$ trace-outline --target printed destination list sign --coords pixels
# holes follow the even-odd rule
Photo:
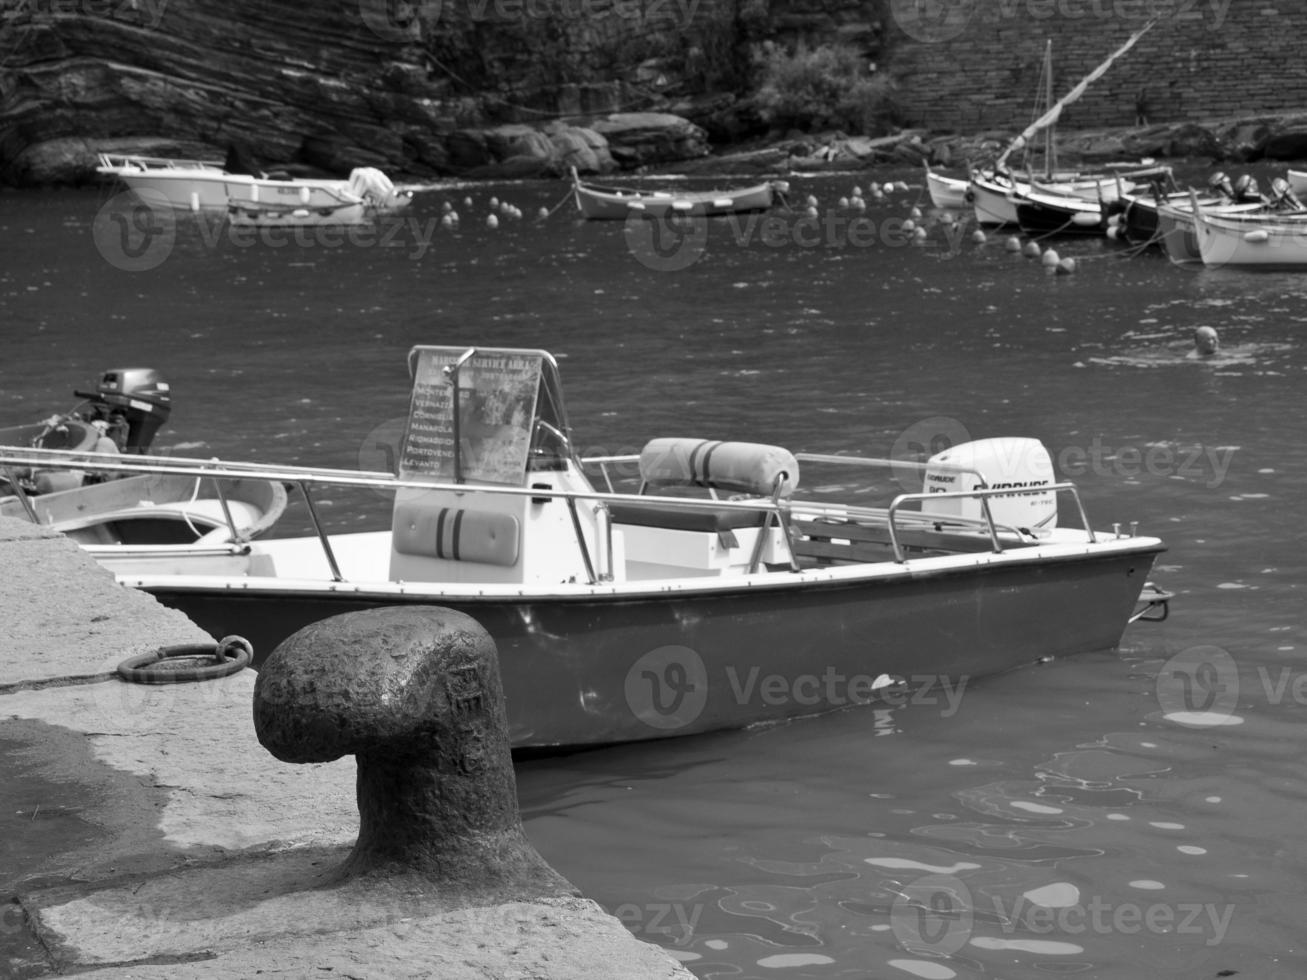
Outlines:
[[[541,374],[540,355],[478,352],[459,369],[459,463],[464,481],[523,485]],[[465,350],[452,348],[419,348],[409,415],[399,467],[399,477],[422,477],[452,482],[456,479],[453,394],[455,385],[444,369],[452,367]]]

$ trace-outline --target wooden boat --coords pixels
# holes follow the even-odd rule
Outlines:
[[[1157,234],[1169,259],[1176,264],[1201,264],[1203,260],[1199,247],[1191,199],[1187,191],[1183,198],[1170,200],[1157,206]],[[1206,213],[1226,215],[1251,214],[1265,211],[1265,206],[1260,203],[1233,204],[1228,202],[1208,204],[1206,198],[1199,198]]]
[[[971,183],[970,178],[956,178],[936,173],[927,165],[926,170],[926,183],[933,205],[938,209],[959,210],[966,208],[971,201],[969,194]]]
[[[1051,193],[1033,186],[1013,199],[1019,225],[1024,233],[1040,237],[1075,234],[1088,235],[1100,235],[1105,227],[1102,205],[1072,195]]]
[[[1307,171],[1287,169],[1287,181],[1292,192],[1299,197],[1307,197]]]
[[[572,172],[574,198],[583,217],[594,220],[624,220],[634,215],[655,218],[674,216],[715,216],[766,210],[772,207],[778,195],[782,195],[789,189],[785,181],[769,181],[733,190],[682,191],[647,190],[602,186],[581,182],[574,168]]]
[[[1095,173],[1059,172],[1057,164],[1055,126],[1063,110],[1081,97],[1091,83],[1101,77],[1115,60],[1127,52],[1152,26],[1150,22],[1134,34],[1059,100],[1053,101],[1053,83],[1051,41],[1046,46],[1042,72],[1044,112],[1011,141],[991,167],[973,171],[971,185],[973,205],[977,221],[984,225],[1019,225],[1018,203],[1040,184],[1043,192],[1081,198],[1093,202],[1101,198],[1107,188],[1114,185],[1118,175],[1147,166],[1133,163],[1107,166]],[[1029,158],[1034,138],[1041,134],[1044,143],[1042,177],[1038,175]],[[1027,156],[1026,167],[1014,172],[1008,165],[1009,157],[1020,151]],[[1072,218],[1079,210],[1063,215],[1070,229],[1081,227]]]
[[[103,372],[95,392],[74,392],[86,400],[71,411],[34,424],[0,429],[0,451],[10,447],[28,456],[28,466],[0,465],[0,516],[24,519],[61,531],[80,543],[102,545],[205,545],[246,540],[266,531],[284,512],[289,498],[281,484],[236,479],[222,481],[164,473],[125,477],[95,464],[143,456],[171,411],[171,390],[158,372],[147,368],[123,368]],[[58,465],[58,459],[71,453],[85,461],[76,469]]]
[[[1213,266],[1307,268],[1307,212],[1287,213],[1219,213],[1203,207],[1195,195],[1190,208],[1198,252],[1204,266]]]
[[[1117,202],[1119,194],[1137,192],[1140,187],[1157,180],[1170,179],[1171,172],[1169,167],[1151,167],[1095,176],[1091,181],[1082,179],[1074,189],[1062,190],[1055,185],[1047,186],[1040,182],[1032,182],[1024,192],[1011,194],[1011,198],[1016,210],[1018,223],[1024,232],[1041,237],[1057,235],[1098,235],[1104,233],[1108,209]],[[1091,191],[1096,195],[1092,198],[1088,197]]]
[[[373,213],[386,213],[406,207],[412,200],[413,190],[397,187],[376,168],[355,168],[348,179],[318,178],[292,178],[286,175],[233,172],[223,161],[172,159],[102,153],[99,157],[98,173],[115,177],[150,201],[182,211],[227,213],[232,203],[260,206],[260,212],[284,212],[287,217],[297,210],[304,210],[306,220],[328,208],[339,215],[343,224],[351,215],[342,211],[345,205],[362,205]]]
[[[1169,253],[1173,245],[1178,253],[1171,257],[1181,264],[1201,261],[1193,234],[1190,190],[1177,190],[1163,193],[1133,192],[1121,195],[1116,223],[1117,237],[1132,244],[1145,246],[1156,245]],[[1264,209],[1263,205],[1254,203],[1236,204],[1220,194],[1202,193],[1198,197],[1203,207],[1221,213],[1247,213]]]
[[[124,584],[146,590],[217,636],[237,632],[253,642],[258,659],[299,628],[335,614],[380,607],[437,604],[478,619],[497,643],[513,743],[517,748],[592,745],[690,734],[810,714],[868,700],[897,676],[955,684],[1052,656],[1114,647],[1128,622],[1164,616],[1167,596],[1145,585],[1160,539],[1091,531],[1074,485],[1055,481],[1048,452],[1034,439],[990,439],[953,447],[923,463],[792,453],[781,446],[676,438],[652,439],[637,456],[579,458],[574,450],[557,363],[546,351],[426,346],[413,349],[411,410],[395,474],[123,456],[123,471],[287,481],[303,489],[312,515],[312,490],[324,486],[373,487],[394,495],[387,529],[264,539],[203,555],[141,549],[130,556],[89,548]],[[930,492],[900,494],[879,506],[800,491],[800,467],[818,472],[812,485],[857,484],[881,467],[922,474]],[[1058,500],[1076,526],[1061,526]],[[9,450],[0,463],[30,461]],[[88,465],[68,453],[67,466]]]

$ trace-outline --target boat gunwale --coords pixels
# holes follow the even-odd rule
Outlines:
[[[981,571],[1033,566],[1041,567],[1109,560],[1130,555],[1154,556],[1168,550],[1160,539],[1147,536],[1121,537],[1096,542],[1042,544],[1004,551],[917,557],[901,562],[883,560],[804,568],[798,571],[762,571],[734,576],[704,576],[588,583],[556,583],[548,592],[505,583],[350,581],[251,576],[116,572],[119,583],[148,591],[205,592],[258,595],[273,594],[303,597],[342,594],[357,598],[405,598],[476,603],[569,602],[641,600],[783,591],[798,591],[969,576]]]

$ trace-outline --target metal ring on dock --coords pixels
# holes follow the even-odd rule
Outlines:
[[[117,675],[129,682],[151,684],[181,683],[221,678],[238,672],[251,664],[253,653],[252,646],[244,637],[228,636],[214,644],[192,644],[162,647],[150,652],[126,659],[117,666]],[[180,666],[177,661],[186,659],[198,661],[193,665]]]

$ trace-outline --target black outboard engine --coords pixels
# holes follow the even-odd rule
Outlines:
[[[75,391],[76,396],[89,399],[86,420],[92,422],[102,420],[107,423],[107,431],[123,453],[146,454],[158,430],[169,418],[171,410],[171,395],[169,383],[156,370],[148,368],[121,368],[105,371],[101,376],[94,393]]]

